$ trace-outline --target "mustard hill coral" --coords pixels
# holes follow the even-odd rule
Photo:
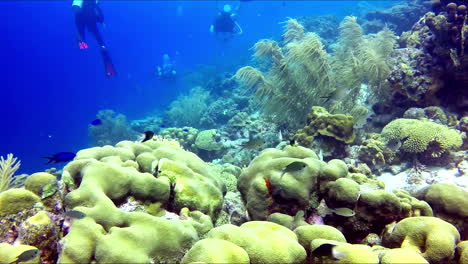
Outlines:
[[[320,135],[331,137],[349,144],[354,141],[355,136],[353,128],[354,123],[354,119],[352,116],[340,114],[330,114],[325,108],[317,106],[313,106],[307,118],[307,124],[304,128],[297,131],[294,137],[301,145],[309,146],[315,136]]]

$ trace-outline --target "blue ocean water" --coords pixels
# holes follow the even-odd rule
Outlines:
[[[0,1],[3,21],[1,25],[2,39],[0,46],[2,52],[1,81],[1,102],[0,157],[12,152],[23,163],[18,173],[32,173],[49,167],[41,157],[64,151],[75,152],[89,146],[87,131],[89,123],[100,109],[111,109],[124,114],[130,119],[139,118],[156,109],[163,110],[179,94],[188,91],[191,87],[184,87],[179,81],[169,82],[159,81],[154,77],[156,66],[162,63],[162,55],[166,53],[175,58],[180,75],[195,69],[198,64],[215,65],[220,71],[233,70],[249,63],[251,55],[250,47],[260,38],[276,38],[281,35],[282,28],[277,24],[291,17],[332,14],[340,18],[358,13],[358,1],[245,1],[99,1],[105,16],[105,27],[101,30],[116,67],[118,77],[106,79],[97,44],[89,33],[87,38],[90,48],[84,51],[78,49],[71,1],[21,1]],[[226,43],[218,42],[209,32],[209,27],[220,8],[227,3],[238,7],[238,21],[245,33]],[[389,5],[387,1],[379,2],[371,1],[373,5]]]

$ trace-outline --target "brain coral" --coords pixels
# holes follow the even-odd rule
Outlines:
[[[382,131],[382,136],[387,140],[395,139],[401,141],[402,143],[401,149],[406,152],[415,153],[421,153],[425,152],[434,158],[440,157],[441,155],[450,150],[456,149],[462,145],[462,137],[457,131],[446,126],[425,120],[405,119],[396,119],[385,126]]]

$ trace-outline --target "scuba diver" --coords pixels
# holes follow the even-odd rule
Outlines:
[[[73,0],[72,8],[75,16],[75,22],[77,29],[77,33],[78,45],[80,49],[88,49],[88,45],[85,41],[85,29],[92,33],[97,42],[100,47],[100,52],[104,63],[106,76],[111,77],[116,75],[115,69],[106,46],[100,33],[98,28],[97,23],[103,23],[104,19],[102,11],[96,2],[99,0]]]
[[[223,10],[219,12],[214,22],[210,27],[210,32],[215,34],[222,40],[226,41],[235,36],[242,34],[242,29],[239,25],[235,20],[236,16],[232,11],[231,5],[227,4],[223,6]]]
[[[156,74],[159,79],[173,79],[175,78],[177,73],[175,69],[175,61],[171,59],[169,55],[165,53],[162,58],[163,58],[163,62],[162,66],[157,66],[157,70]]]

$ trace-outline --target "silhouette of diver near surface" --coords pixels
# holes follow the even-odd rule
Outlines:
[[[75,16],[75,23],[77,28],[77,32],[78,44],[80,49],[86,49],[89,47],[85,40],[85,29],[92,33],[97,42],[100,47],[100,52],[104,63],[106,76],[111,77],[116,75],[116,72],[108,51],[101,35],[98,28],[97,23],[103,23],[104,19],[102,11],[96,2],[99,0],[74,0],[72,6],[73,11]]]
[[[242,34],[242,30],[238,23],[235,21],[236,15],[232,11],[232,7],[227,4],[223,6],[223,10],[220,11],[215,19],[214,23],[210,27],[210,32],[213,33],[222,40],[226,41],[233,37],[233,36]]]

